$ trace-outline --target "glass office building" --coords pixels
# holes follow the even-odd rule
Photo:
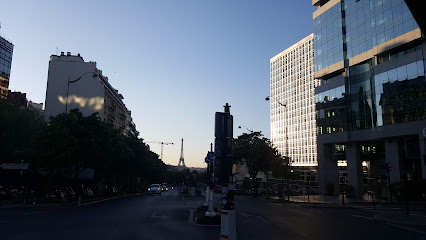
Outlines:
[[[291,165],[297,168],[300,174],[300,180],[316,181],[311,178],[309,171],[316,170],[317,162],[315,111],[315,88],[319,83],[313,78],[314,68],[314,62],[313,57],[314,53],[313,38],[313,34],[311,34],[272,58],[270,62],[270,107],[271,139],[273,144],[283,156],[289,156],[292,161]]]
[[[393,169],[390,175],[390,182],[413,181],[420,181],[426,177],[426,169],[422,159],[425,151],[422,141],[423,130],[426,126],[426,103],[425,60],[426,46],[418,26],[407,6],[403,0],[363,0],[355,1],[333,0],[312,0],[317,9],[313,14],[315,55],[315,77],[321,84],[315,90],[320,191],[336,194],[341,183],[350,185],[355,196],[359,197],[367,191],[378,191],[378,197],[388,198],[388,183],[384,169],[385,163],[390,163]],[[347,161],[347,177],[344,182],[338,182],[336,161]]]
[[[0,99],[5,99],[7,96],[8,92],[10,75],[12,59],[14,45],[12,43],[0,36]]]

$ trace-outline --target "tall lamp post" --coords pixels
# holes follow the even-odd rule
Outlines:
[[[257,133],[261,134],[261,131],[257,132],[252,129],[251,130],[245,126],[243,125],[239,125],[238,127],[240,130],[243,126],[248,132],[253,133]],[[251,181],[251,187],[253,190],[254,185],[253,187],[253,181],[255,181],[251,178],[250,177]],[[267,176],[267,180],[266,184],[268,188],[268,178]]]
[[[94,72],[87,72],[85,73],[76,79],[71,81],[69,76],[67,83],[67,87],[66,104],[65,109],[64,124],[64,128],[66,128],[67,124],[66,125],[68,108],[68,103],[69,87],[71,83],[79,82],[77,81],[81,80],[81,78],[87,74],[92,73],[93,73],[93,78],[97,78],[98,76],[98,74]],[[77,187],[76,191],[77,195],[78,205],[79,207],[81,204],[81,195],[80,193],[81,189],[79,189],[79,174],[80,160],[78,160],[76,168],[76,181]]]
[[[243,125],[239,125],[238,128],[241,129],[242,127],[247,128],[245,129],[251,133],[255,133],[254,132],[251,128],[251,130],[245,126]]]
[[[285,151],[284,155],[287,157],[289,157],[288,154],[288,116],[286,116],[285,128]],[[275,98],[273,99],[280,105],[285,108],[286,115],[287,115],[287,105],[282,103]],[[265,99],[266,101],[270,101],[271,97],[269,96],[268,95]]]

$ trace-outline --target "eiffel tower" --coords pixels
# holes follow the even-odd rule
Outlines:
[[[183,140],[182,138],[181,151],[180,158],[179,160],[178,167],[185,167],[183,168],[187,167],[185,165],[184,159],[183,148]]]

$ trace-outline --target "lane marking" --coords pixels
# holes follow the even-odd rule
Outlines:
[[[384,222],[387,224],[391,226],[397,227],[403,229],[410,231],[411,231],[421,234],[426,235],[426,232],[412,228],[408,227],[395,224],[391,223],[388,223]]]
[[[115,199],[117,199],[120,197],[115,197],[111,198],[103,199],[91,202],[86,203],[82,203],[81,206],[89,205],[92,204],[101,202]]]
[[[370,220],[374,220],[374,218],[364,216],[356,215],[350,215],[353,217],[361,218]]]
[[[188,223],[193,223],[193,210],[191,209],[189,209],[190,212],[188,220]]]
[[[153,218],[159,218],[163,220],[168,218],[166,217],[168,216],[162,215],[157,215],[156,216],[157,212],[155,212],[150,216]]]

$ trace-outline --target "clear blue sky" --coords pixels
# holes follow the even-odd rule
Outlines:
[[[187,166],[205,167],[204,158],[214,139],[214,113],[223,110],[223,105],[228,102],[234,117],[234,138],[245,131],[237,127],[241,124],[270,136],[269,115],[269,103],[264,100],[269,93],[269,59],[303,38],[312,33],[312,14],[314,10],[310,1],[278,0],[269,1],[249,0],[225,0],[209,1],[205,0],[97,1],[80,0],[68,1],[51,0],[47,1],[10,1],[0,0],[1,12],[0,19],[2,26],[0,34],[13,42],[14,50],[10,83],[10,90],[25,92],[30,100],[44,103],[49,59],[50,55],[61,51],[81,54],[86,61],[95,61],[114,87],[125,96],[124,102],[131,111],[141,137],[147,141],[168,141],[176,144],[164,147],[164,163],[177,165],[180,153],[180,139],[184,137],[184,158]],[[152,150],[160,154],[160,144],[151,144]]]

